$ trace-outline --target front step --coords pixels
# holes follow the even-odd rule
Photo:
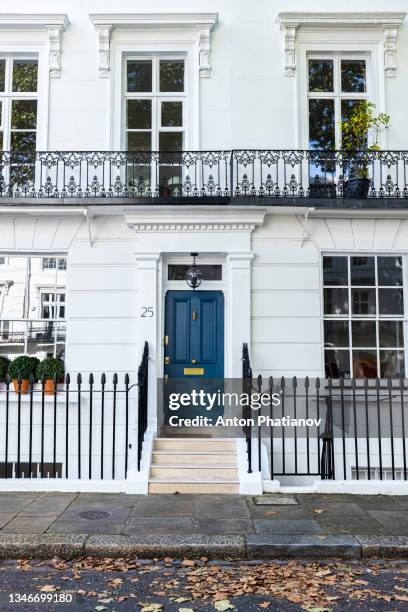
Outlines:
[[[233,494],[239,493],[239,482],[226,480],[202,479],[199,481],[193,481],[189,479],[184,480],[176,479],[152,478],[149,483],[149,493],[176,494],[174,493],[187,494]]]
[[[149,493],[199,493],[206,494],[239,493],[239,485],[235,440],[226,439],[200,438],[157,438],[154,443],[149,483]]]
[[[172,477],[187,479],[210,478],[221,479],[225,478],[238,479],[238,474],[236,466],[226,467],[223,465],[213,464],[207,467],[185,464],[172,465],[158,464],[153,463],[151,467],[151,477],[169,478]]]
[[[210,454],[206,451],[190,451],[184,452],[169,450],[160,451],[153,451],[152,462],[156,464],[177,464],[182,463],[199,465],[204,464],[206,465],[211,464],[236,465],[236,456],[229,451],[217,451]]]

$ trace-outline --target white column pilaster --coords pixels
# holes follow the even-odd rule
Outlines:
[[[227,306],[226,310],[227,336],[226,356],[227,354],[226,373],[226,378],[241,378],[242,374],[242,346],[244,341],[250,344],[251,340],[251,262],[253,258],[253,252],[229,252],[227,255]]]

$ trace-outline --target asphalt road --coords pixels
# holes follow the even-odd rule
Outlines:
[[[236,610],[244,612],[267,610],[291,611],[306,609],[321,612],[343,610],[371,610],[392,611],[408,609],[408,563],[386,561],[365,563],[357,562],[259,562],[197,561],[168,559],[161,561],[86,559],[72,562],[0,561],[0,612],[31,611],[51,611],[66,612],[144,610],[144,612],[187,612],[203,610]]]

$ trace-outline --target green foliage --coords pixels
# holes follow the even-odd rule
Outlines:
[[[52,357],[48,357],[38,364],[36,372],[38,380],[41,380],[44,376],[45,380],[52,379],[56,376],[58,381],[62,379],[65,371],[63,362],[56,358]]]
[[[347,118],[339,122],[342,135],[342,149],[347,151],[354,150],[364,151],[365,150],[379,150],[380,148],[378,143],[379,135],[387,129],[390,125],[390,116],[384,113],[375,114],[375,104],[367,101],[361,101],[356,104]],[[368,143],[369,136],[373,137],[371,144]]]
[[[375,114],[375,104],[365,100],[354,105],[348,117],[339,122],[342,136],[342,151],[357,152],[353,154],[353,161],[349,163],[351,177],[366,179],[368,178],[368,162],[363,154],[368,151],[376,151],[380,150],[379,142],[379,137],[390,125],[390,116],[384,113]]]
[[[7,357],[1,356],[0,357],[0,380],[4,380],[7,373],[10,362],[10,361]]]
[[[22,379],[29,379],[31,374],[35,377],[36,370],[39,362],[38,358],[22,355],[13,360],[9,365],[8,372],[12,379],[17,379],[20,374]]]

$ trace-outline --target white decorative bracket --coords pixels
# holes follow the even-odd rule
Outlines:
[[[397,62],[396,58],[397,50],[398,28],[393,25],[389,26],[384,26],[384,65],[385,75],[388,77],[396,77]]]
[[[113,25],[95,25],[95,28],[98,34],[99,38],[99,77],[105,78],[110,76],[110,43],[111,33],[113,29]]]
[[[61,71],[62,33],[69,27],[69,20],[67,14],[30,14],[26,13],[16,14],[8,14],[4,13],[0,15],[0,33],[2,30],[31,31],[36,31],[41,30],[47,34],[49,46],[49,69],[50,77],[60,77]]]
[[[138,14],[91,14],[90,19],[98,33],[99,41],[99,77],[109,77],[111,65],[110,57],[111,37],[114,30],[123,29],[138,32],[145,32],[149,30],[153,32],[152,36],[156,39],[158,33],[162,39],[166,32],[175,31],[181,31],[189,34],[189,38],[197,44],[199,60],[199,72],[201,77],[209,77],[211,73],[211,33],[218,21],[218,14],[214,13],[159,13],[147,14],[142,13]]]
[[[312,32],[323,32],[331,34],[338,32],[343,33],[348,30],[355,32],[357,38],[359,31],[372,32],[372,42],[383,45],[384,51],[384,72],[387,77],[394,77],[396,73],[397,63],[396,59],[398,32],[400,26],[406,17],[406,13],[398,12],[370,12],[362,13],[346,12],[342,13],[326,12],[286,12],[278,14],[277,19],[284,36],[284,51],[285,57],[284,66],[285,76],[294,76],[296,69],[296,53],[297,41],[301,36],[303,31]]]

